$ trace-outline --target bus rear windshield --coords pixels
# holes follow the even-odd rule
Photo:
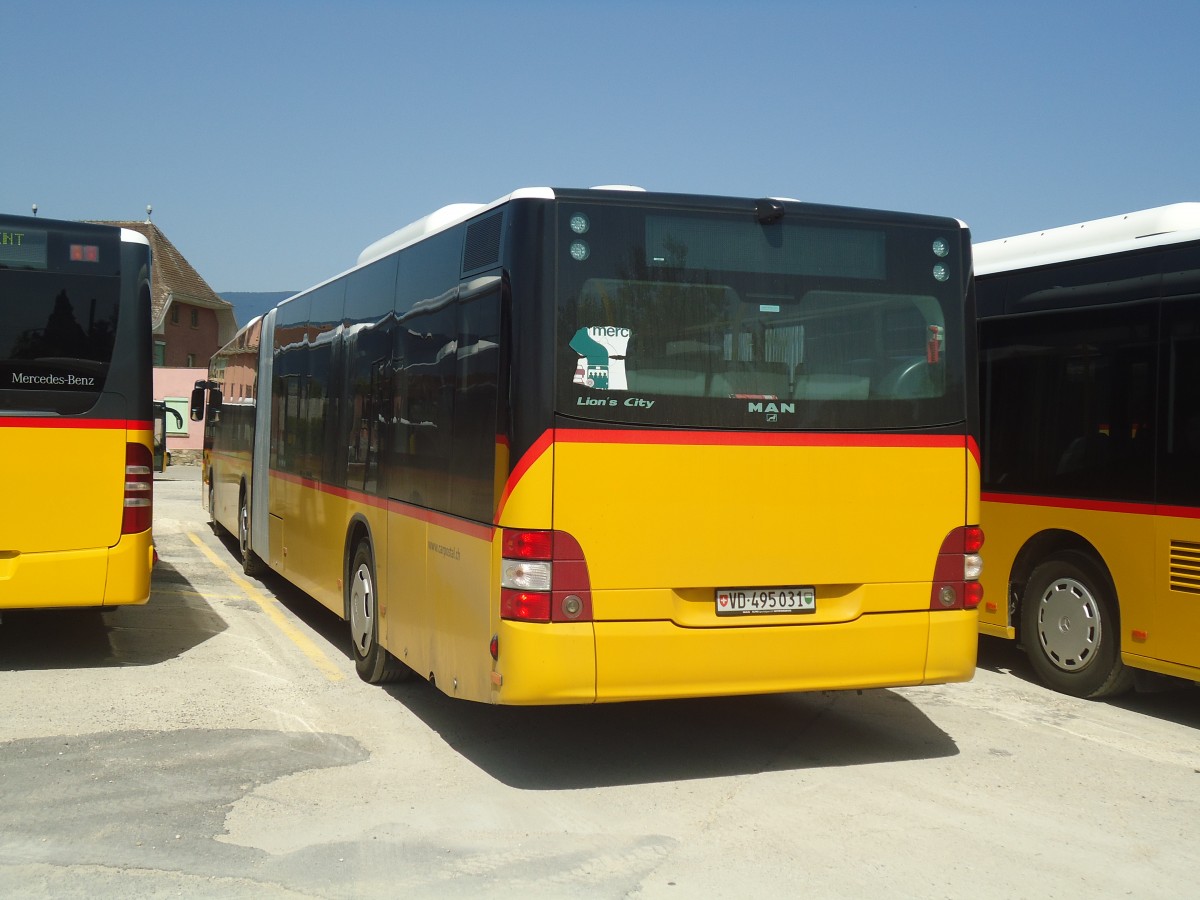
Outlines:
[[[964,420],[963,276],[957,227],[861,225],[814,221],[759,224],[752,214],[684,212],[573,204],[560,217],[558,410],[563,415],[633,424],[776,429],[802,428],[863,430],[932,427]]]
[[[94,405],[104,386],[112,356],[120,303],[120,278],[113,276],[82,275],[73,273],[5,270],[0,281],[0,409],[68,414],[84,412]]]

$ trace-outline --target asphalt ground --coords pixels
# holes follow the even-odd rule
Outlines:
[[[984,639],[977,675],[971,683],[924,688],[540,709],[507,709],[451,700],[420,681],[375,688],[356,679],[344,622],[278,578],[246,579],[229,537],[214,534],[200,505],[199,468],[178,466],[156,476],[155,534],[160,556],[149,604],[99,615],[41,611],[6,614],[0,628],[0,897],[295,897],[730,898],[763,897],[1175,898],[1191,895],[1200,872],[1200,702],[1194,686],[1098,704],[1053,694],[1037,684],[1022,654],[1009,643]]]

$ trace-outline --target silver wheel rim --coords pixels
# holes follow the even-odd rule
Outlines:
[[[357,568],[352,577],[349,602],[350,610],[350,624],[353,641],[360,656],[365,658],[371,648],[373,637],[374,600],[370,569],[364,562]]]
[[[243,554],[247,553],[248,545],[248,506],[243,502],[240,509],[239,518],[239,538],[240,548]]]
[[[1037,632],[1040,645],[1047,659],[1060,670],[1067,672],[1079,672],[1092,663],[1096,656],[1103,637],[1099,604],[1086,585],[1072,578],[1061,578],[1053,581],[1044,591],[1038,602]]]

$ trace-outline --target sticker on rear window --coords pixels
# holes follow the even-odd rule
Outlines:
[[[628,386],[625,365],[626,352],[631,335],[631,329],[617,326],[588,326],[579,329],[568,344],[579,356],[573,382],[598,390],[626,390]]]

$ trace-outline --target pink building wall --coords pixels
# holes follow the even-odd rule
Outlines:
[[[179,399],[189,400],[196,381],[207,379],[209,371],[205,368],[155,367],[153,370],[154,400]],[[167,449],[172,455],[173,462],[198,461],[203,447],[204,422],[192,422],[185,409],[181,410],[188,433],[186,437],[170,435],[172,428],[168,426]],[[168,415],[168,425],[172,427],[173,419]],[[183,454],[179,451],[190,451]]]

